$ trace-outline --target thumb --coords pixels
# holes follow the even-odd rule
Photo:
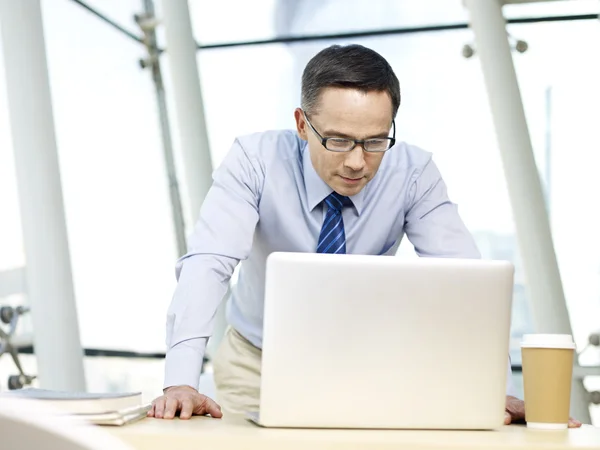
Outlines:
[[[223,415],[221,408],[217,403],[210,399],[209,400],[206,408],[208,413],[213,417],[216,418],[221,418]]]
[[[511,423],[512,419],[512,418],[511,414],[507,411],[505,411],[504,423],[505,425],[509,425]]]
[[[200,409],[199,414],[209,414],[215,418],[220,418],[223,416],[221,408],[218,404],[208,397],[204,397],[204,400],[198,409]]]

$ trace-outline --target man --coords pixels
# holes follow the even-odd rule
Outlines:
[[[214,377],[219,400],[227,412],[242,413],[258,409],[259,397],[265,263],[270,252],[281,251],[394,255],[405,232],[420,256],[478,258],[479,253],[472,238],[447,195],[446,187],[429,153],[404,143],[395,144],[395,117],[400,104],[399,82],[387,61],[373,50],[357,45],[329,47],[318,53],[306,66],[302,79],[302,107],[295,110],[296,131],[271,131],[238,138],[215,174],[213,184],[204,202],[188,253],[177,262],[178,284],[167,318],[167,350],[164,395],[156,399],[149,415],[159,418],[173,418],[177,411],[184,420],[196,413],[222,417],[221,407],[197,390],[205,346],[213,330],[213,318],[235,267],[242,261],[238,282],[232,294],[227,313],[229,328],[214,359]],[[524,418],[524,403],[514,397],[509,368],[506,408],[506,423]]]

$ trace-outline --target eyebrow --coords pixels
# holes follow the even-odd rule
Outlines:
[[[356,139],[355,137],[335,130],[326,130],[321,133],[325,137],[337,137],[351,139]],[[365,140],[377,138],[385,138],[389,137],[389,133],[387,132],[382,132],[375,135],[371,136],[365,138]]]

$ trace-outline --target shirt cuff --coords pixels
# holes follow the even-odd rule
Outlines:
[[[515,387],[513,379],[511,363],[510,358],[509,360],[507,369],[506,390],[506,395],[509,396],[518,397],[518,394]]]
[[[165,361],[165,376],[163,389],[173,386],[187,385],[192,387],[197,390],[199,387],[199,382],[202,369],[203,358],[207,341],[206,338],[195,338],[180,343],[174,346],[167,351]]]

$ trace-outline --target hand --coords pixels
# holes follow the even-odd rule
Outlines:
[[[222,418],[221,407],[211,399],[189,386],[173,386],[164,390],[164,394],[153,401],[151,409],[148,411],[147,416],[156,418],[173,419],[178,411],[180,419],[188,419],[193,415],[204,415],[209,414],[215,418]]]
[[[506,426],[507,425],[517,422],[525,422],[525,403],[521,400],[512,396],[506,396],[505,418],[504,422]],[[582,423],[574,419],[570,418],[568,424],[568,428],[577,428],[581,427]]]

